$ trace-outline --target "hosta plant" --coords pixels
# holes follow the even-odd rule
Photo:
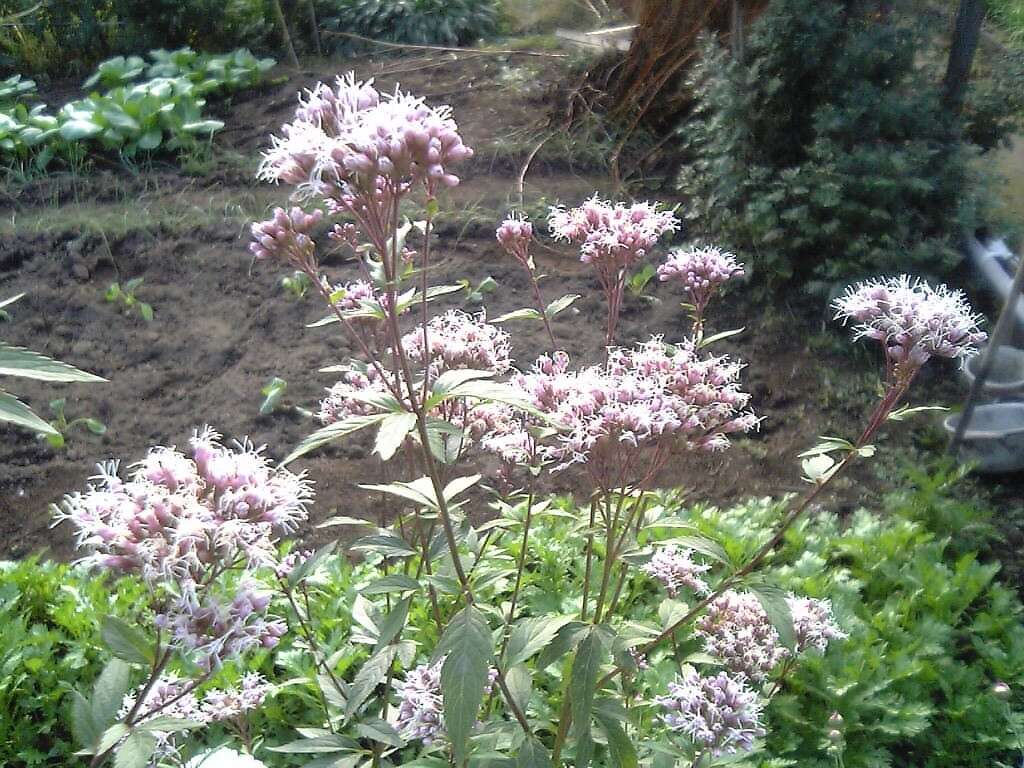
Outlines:
[[[457,165],[471,156],[450,111],[398,90],[387,95],[349,76],[308,91],[264,158],[260,177],[294,186],[296,205],[252,226],[254,257],[305,274],[328,310],[316,333],[342,332],[355,357],[324,369],[340,376],[320,405],[321,426],[277,466],[246,441],[229,448],[209,429],[198,431],[185,452],[159,446],[126,473],[104,464],[88,491],[67,497],[58,515],[75,527],[91,567],[144,578],[152,596],[134,624],[109,619],[105,633],[117,660],[93,690],[75,694],[76,722],[92,763],[128,767],[193,759],[200,731],[226,709],[203,688],[221,664],[275,646],[285,633],[294,633],[317,698],[287,744],[261,745],[240,737],[239,746],[264,760],[309,755],[308,766],[448,765],[704,766],[757,752],[766,740],[765,708],[807,659],[841,651],[848,630],[835,618],[828,596],[792,594],[762,572],[792,527],[850,464],[870,457],[881,425],[910,414],[903,401],[918,372],[932,357],[965,359],[985,337],[961,294],[904,277],[854,285],[836,304],[836,315],[881,347],[885,361],[882,394],[857,437],[827,437],[802,455],[807,492],[781,509],[771,531],[729,552],[677,504],[663,504],[655,490],[678,453],[728,451],[732,434],[754,431],[760,420],[742,387],[742,364],[712,350],[725,333],[708,334],[704,311],[723,283],[743,271],[734,255],[695,247],[671,253],[659,275],[682,292],[694,321],[688,333],[619,346],[617,321],[629,275],[678,224],[673,214],[656,204],[592,200],[550,212],[549,229],[594,269],[606,305],[605,346],[590,365],[575,364],[560,347],[557,315],[574,297],[545,301],[535,276],[532,226],[517,216],[497,227],[497,242],[529,273],[534,305],[518,316],[544,321],[550,346],[531,364],[513,365],[513,338],[481,312],[431,311],[431,304],[462,289],[429,284],[442,191],[459,183]],[[377,522],[337,516],[328,524],[371,528],[350,547],[376,575],[352,597],[351,621],[341,621],[316,598],[334,547],[280,556],[279,539],[305,522],[311,483],[283,466],[362,430],[374,431],[373,450],[394,480],[359,486],[380,499]],[[560,513],[539,495],[546,475],[571,472],[579,504],[569,512],[573,558],[541,558],[536,542],[540,518]],[[317,238],[329,223],[328,238],[352,252],[359,274],[333,277],[321,268]],[[264,682],[255,678],[230,694],[234,714],[261,703]],[[543,601],[524,596],[524,587],[544,570],[552,574]],[[508,557],[489,556],[489,546],[500,537],[513,541]],[[405,222],[403,212],[419,208],[418,223]],[[480,467],[496,467],[488,488]]]

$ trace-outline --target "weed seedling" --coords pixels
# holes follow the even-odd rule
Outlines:
[[[464,305],[478,305],[483,303],[487,294],[494,292],[499,285],[492,276],[487,276],[474,288],[469,280],[463,279],[458,281],[466,293],[466,297],[464,300]]]
[[[310,278],[303,272],[296,271],[290,276],[284,277],[281,281],[281,286],[289,297],[296,300],[300,300],[306,296],[309,290],[313,287]]]
[[[126,312],[130,313],[132,309],[137,307],[140,314],[145,321],[150,322],[154,319],[154,311],[151,305],[138,299],[135,293],[138,288],[143,282],[143,277],[128,280],[123,286],[117,282],[112,283],[108,288],[104,297],[107,302],[121,305]]]
[[[54,433],[39,433],[38,438],[44,440],[55,450],[61,450],[66,444],[67,436],[72,429],[80,425],[94,435],[100,436],[106,433],[107,428],[104,423],[94,418],[82,417],[68,421],[66,414],[66,398],[59,398],[49,402],[49,408],[53,418],[48,423],[53,429]]]

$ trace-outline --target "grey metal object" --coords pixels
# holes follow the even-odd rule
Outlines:
[[[996,473],[1014,472],[1024,469],[1024,402],[982,404],[971,410],[968,428],[963,433],[955,454],[959,462],[972,463],[979,472]],[[946,431],[955,434],[964,422],[961,414],[954,414],[946,419],[944,425]]]
[[[985,396],[996,399],[1024,399],[1024,349],[1004,344],[994,352],[994,362],[988,378],[983,386],[982,391]],[[963,376],[969,386],[974,382],[981,368],[982,356],[978,355],[967,360],[961,371]]]

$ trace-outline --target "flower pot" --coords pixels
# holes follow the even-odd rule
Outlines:
[[[1024,469],[1024,401],[979,405],[974,410],[958,451],[958,460],[964,463],[972,462],[979,472],[994,473],[1012,472]],[[950,434],[954,433],[962,417],[959,413],[945,419],[944,427]]]
[[[990,397],[1003,398],[1024,395],[1024,350],[1014,347],[1003,345],[996,349],[994,363],[983,387],[984,394]],[[968,359],[962,370],[964,377],[969,384],[973,384],[984,356],[984,351]]]

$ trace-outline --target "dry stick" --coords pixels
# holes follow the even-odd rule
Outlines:
[[[291,66],[296,69],[300,69],[300,65],[294,48],[283,11],[280,4],[280,0],[271,0],[272,10],[282,38],[282,43],[288,56]]]
[[[528,155],[518,174],[516,187],[519,201],[519,206],[523,208],[524,202],[525,177],[532,162],[546,142],[555,135],[555,131],[551,131],[544,136],[535,146]]]
[[[1024,288],[1024,256],[1019,261],[1014,278],[993,332],[981,360],[980,368],[970,388],[958,423],[947,449],[950,454],[954,454],[962,441],[975,408],[977,398],[990,374],[994,365],[997,350],[1004,342],[1007,335],[1012,328],[1017,303]]]
[[[502,49],[489,49],[454,47],[417,44],[397,43],[379,40],[347,32],[325,31],[324,34],[349,38],[388,48],[441,51],[446,52],[503,55],[522,55],[552,58],[568,58],[568,54],[535,51]]]

